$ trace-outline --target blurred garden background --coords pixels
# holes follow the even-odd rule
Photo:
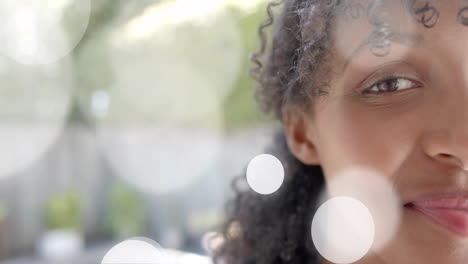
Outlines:
[[[248,77],[249,55],[258,49],[257,27],[266,15],[266,0],[49,0],[41,1],[5,0],[0,7],[0,263],[52,263],[50,259],[77,255],[64,263],[100,263],[103,256],[100,248],[107,248],[125,239],[138,236],[151,238],[165,248],[206,255],[200,241],[205,234],[218,229],[223,220],[224,202],[230,197],[230,179],[240,174],[251,159],[262,152],[271,137],[273,124],[261,116],[254,100],[253,83]]]

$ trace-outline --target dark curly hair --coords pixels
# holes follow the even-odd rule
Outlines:
[[[324,186],[324,176],[320,166],[309,166],[302,163],[291,154],[286,143],[284,132],[280,130],[274,138],[271,147],[266,151],[280,159],[285,167],[286,177],[282,187],[276,193],[264,196],[247,189],[245,174],[233,180],[234,198],[227,206],[227,220],[222,232],[225,242],[215,250],[214,262],[229,264],[292,264],[319,263],[320,257],[313,245],[310,228],[313,215],[317,208],[318,196]],[[259,26],[259,34],[261,41],[260,50],[251,57],[255,64],[251,71],[252,75],[259,83],[256,95],[258,101],[267,114],[272,113],[280,122],[284,110],[289,106],[299,106],[303,109],[309,108],[313,98],[326,93],[328,80],[332,72],[327,62],[331,55],[330,49],[332,41],[331,33],[334,17],[341,6],[339,0],[286,0],[279,2],[270,2],[267,7],[268,18]],[[267,38],[266,30],[274,24],[271,38]],[[273,14],[277,6],[281,7],[279,14]]]

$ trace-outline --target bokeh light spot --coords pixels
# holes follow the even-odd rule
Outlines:
[[[271,194],[277,191],[281,186],[283,182],[284,178],[284,169],[281,161],[272,155],[266,154],[261,154],[252,159],[248,166],[247,171],[247,181],[250,187],[256,192],[260,194]]]
[[[149,239],[145,238],[131,238],[120,243],[110,249],[104,257],[101,264],[147,264],[164,263],[165,258],[164,253],[161,247],[155,242]]]
[[[322,198],[322,202],[330,197],[343,196],[351,197],[357,199],[369,209],[373,217],[375,229],[375,236],[372,248],[373,252],[378,252],[387,245],[390,240],[394,237],[398,230],[400,224],[403,206],[395,189],[390,180],[390,177],[374,169],[354,167],[342,170],[331,177],[327,184],[327,196]]]
[[[353,263],[364,257],[371,247],[374,237],[374,223],[373,218],[369,210],[363,203],[356,199],[344,196],[339,196],[331,199],[322,204],[313,218],[311,232],[314,244],[320,254],[328,260],[334,263]]]
[[[227,112],[223,105],[239,77],[243,51],[240,32],[234,15],[222,1],[205,0],[201,2],[184,1],[162,1],[151,4],[123,25],[86,42],[82,49],[91,51],[95,54],[109,54],[108,69],[102,68],[102,72],[109,72],[113,75],[102,82],[90,82],[89,87],[96,91],[86,98],[86,107],[97,119],[97,130],[98,140],[104,153],[119,176],[142,191],[160,195],[178,192],[189,187],[200,179],[209,176],[216,164],[225,141],[224,136]],[[83,64],[100,64],[100,56],[90,56],[81,60]],[[95,47],[100,42],[106,43],[104,49],[96,51]]]
[[[28,65],[50,64],[59,60],[68,55],[76,46],[82,38],[88,26],[90,16],[91,8],[90,0],[72,0],[50,1],[20,0],[5,0],[0,2],[0,53],[20,63]]]
[[[5,66],[0,72],[0,144],[3,150],[0,154],[0,178],[12,176],[36,162],[50,147],[57,139],[62,131],[70,106],[73,87],[73,72],[69,61],[65,59],[57,63],[45,65],[24,65],[0,56],[0,67]]]

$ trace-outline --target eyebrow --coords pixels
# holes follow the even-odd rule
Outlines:
[[[392,32],[389,37],[389,41],[409,46],[413,46],[419,44],[424,41],[425,41],[424,37],[420,34],[414,33],[410,33]],[[344,71],[355,56],[357,54],[365,47],[367,47],[370,43],[368,39],[364,39],[360,44],[351,54],[345,61],[345,62],[342,68],[342,72],[345,72]]]

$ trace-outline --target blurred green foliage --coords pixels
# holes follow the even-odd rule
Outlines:
[[[81,202],[78,193],[73,191],[69,191],[53,196],[49,198],[46,207],[47,228],[50,230],[63,229],[68,229],[77,230],[80,228],[81,212]]]
[[[145,209],[140,194],[127,185],[120,183],[112,185],[107,202],[108,204],[105,225],[107,229],[111,232],[114,237],[121,239],[145,234],[146,228],[146,218]]]
[[[147,1],[131,2],[119,0],[100,0],[94,5],[88,31],[74,53],[79,83],[76,104],[83,108],[72,107],[69,121],[74,122],[83,122],[83,116],[89,115],[92,119],[89,108],[93,92],[97,90],[110,90],[112,103],[117,102],[121,105],[128,105],[128,101],[138,101],[138,108],[134,113],[123,110],[118,110],[118,117],[110,117],[111,122],[132,122],[140,120],[155,121],[161,121],[171,117],[171,111],[160,111],[161,108],[175,107],[168,100],[158,100],[158,96],[150,94],[151,90],[140,99],[125,101],[121,99],[112,97],[111,91],[116,75],[111,66],[113,54],[110,50],[110,37],[114,29],[121,27],[131,20],[142,15],[148,6],[160,3],[166,3],[172,1]],[[230,2],[226,2],[225,7],[228,15],[233,18],[237,28],[241,51],[239,60],[241,65],[228,93],[224,95],[221,104],[222,126],[228,131],[269,122],[260,112],[254,98],[254,88],[256,84],[247,74],[251,65],[249,56],[258,49],[259,41],[257,34],[259,24],[265,17],[265,10],[268,0],[262,0],[252,8],[248,10]],[[173,44],[170,52],[158,54],[158,56],[171,56],[171,52],[181,52],[177,56],[193,62],[193,74],[209,72],[215,82],[216,69],[219,58],[209,58],[210,50],[215,47],[198,45],[204,42],[197,43],[201,39],[210,39],[208,34],[212,34],[212,38],[216,39],[215,34],[224,34],[217,31],[204,31],[196,26],[188,24],[181,24],[176,29],[177,36],[171,35],[161,38],[166,40],[178,37],[179,42]],[[195,114],[191,116],[195,110],[199,111],[198,107],[205,107],[206,103],[197,98],[197,94],[179,94],[187,97],[188,102],[194,102],[200,105],[187,105],[185,111],[189,118],[193,118],[193,122],[198,123],[204,126],[213,121],[201,119]],[[155,62],[153,66],[146,64],[143,60],[127,61],[127,68],[132,68],[136,71],[147,71],[151,68],[156,73],[158,67]],[[133,48],[132,52],[149,54],[155,46],[143,46],[139,48]],[[219,113],[210,113],[203,118],[214,119]],[[135,94],[139,93],[137,87],[128,87]],[[171,60],[165,57],[160,57],[162,61]],[[127,70],[126,75],[133,76]],[[190,76],[181,76],[181,78],[190,78]],[[184,118],[176,115],[172,118]],[[198,96],[203,96],[202,91]],[[153,106],[153,111],[148,111]],[[202,78],[210,78],[209,75]],[[154,89],[162,89],[155,86]],[[125,95],[124,100],[129,96]],[[217,93],[220,91],[211,91]]]
[[[246,13],[234,6],[230,6],[229,10],[236,19],[241,39],[243,49],[242,58],[242,66],[236,81],[233,86],[232,92],[227,96],[224,102],[224,106],[225,126],[228,130],[236,128],[243,127],[267,121],[267,119],[260,113],[259,108],[254,98],[254,93],[256,84],[254,80],[250,77],[248,73],[252,65],[249,58],[252,53],[256,52],[259,47],[258,27],[264,17],[266,4],[259,4],[252,13]]]

